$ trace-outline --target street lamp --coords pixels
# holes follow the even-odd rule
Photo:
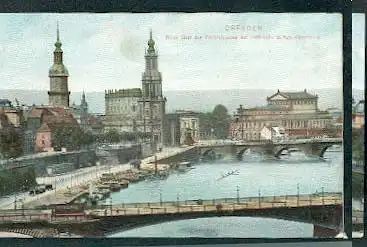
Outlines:
[[[261,207],[261,192],[259,188],[258,193],[258,199],[259,207]]]
[[[162,194],[161,190],[159,194],[160,198],[160,206],[162,206]]]
[[[25,216],[24,203],[24,199],[19,199],[20,203],[21,201],[22,216],[24,217]]]
[[[299,192],[299,183],[297,183],[297,206],[299,206],[300,193]]]
[[[14,209],[16,212],[17,208],[17,197],[15,193],[14,195]]]
[[[237,204],[239,204],[239,188],[238,184],[236,189],[237,193]]]
[[[110,194],[110,211],[112,217],[112,198]]]
[[[322,203],[324,206],[324,187],[321,188],[322,192]]]

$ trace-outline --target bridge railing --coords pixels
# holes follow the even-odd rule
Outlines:
[[[257,203],[261,208],[261,203],[271,203],[275,206],[279,204],[284,207],[290,201],[294,201],[301,204],[314,205],[321,202],[321,205],[325,203],[330,204],[330,198],[332,198],[334,204],[342,203],[342,193],[323,192],[325,193],[298,195],[270,196],[255,197],[237,198],[223,198],[207,200],[203,200],[199,199],[195,200],[173,201],[147,202],[145,203],[127,203],[108,205],[102,205],[95,207],[89,209],[106,209],[137,208],[135,209],[144,208],[157,208],[170,207],[201,206],[210,206],[234,204],[249,204],[253,205]]]
[[[50,221],[51,219],[51,214],[44,213],[42,214],[20,214],[22,215],[16,214],[0,214],[0,223],[6,223],[25,222],[33,222],[40,221],[38,222]]]
[[[140,215],[171,214],[181,213],[198,212],[230,211],[250,209],[264,209],[284,207],[310,206],[339,205],[343,203],[342,198],[338,196],[327,196],[323,197],[311,195],[305,195],[301,196],[290,196],[276,197],[275,200],[269,200],[274,197],[257,197],[256,200],[252,198],[240,198],[236,199],[230,198],[203,201],[199,204],[187,203],[184,201],[180,202],[176,202],[128,204],[111,205],[89,211],[89,215],[103,216],[132,215]]]

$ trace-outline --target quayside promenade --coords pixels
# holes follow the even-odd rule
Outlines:
[[[130,169],[130,163],[124,164],[110,164],[87,168],[85,172],[77,171],[61,176],[54,176],[38,178],[39,183],[51,184],[54,186],[54,190],[33,196],[28,195],[23,198],[23,207],[28,208],[32,208],[43,205],[60,204],[69,204],[82,195],[88,192],[88,186],[90,182],[97,181],[101,177],[103,173],[116,173],[125,171]],[[141,167],[144,169],[151,168],[151,163],[155,161],[155,159],[160,160],[183,153],[195,147],[189,146],[191,147],[166,148],[161,152],[155,154],[142,160]],[[4,209],[14,209],[15,205],[12,201],[7,205],[3,206]]]

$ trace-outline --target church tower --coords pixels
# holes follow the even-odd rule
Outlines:
[[[49,99],[49,105],[52,106],[65,107],[69,107],[69,101],[70,91],[68,91],[68,79],[69,75],[68,71],[66,67],[63,63],[63,52],[61,48],[62,44],[60,40],[59,33],[59,26],[57,22],[57,39],[55,44],[54,57],[54,62],[52,66],[49,70],[50,86],[50,91],[48,91]]]
[[[145,70],[142,75],[142,97],[140,101],[141,105],[142,113],[142,118],[144,133],[149,133],[153,146],[157,147],[163,145],[163,121],[165,113],[165,109],[166,99],[162,93],[162,78],[161,74],[158,70],[158,54],[155,49],[155,43],[152,36],[152,31],[150,31],[150,38],[148,42],[148,48],[145,53]]]

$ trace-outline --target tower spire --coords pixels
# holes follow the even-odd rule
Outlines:
[[[57,41],[60,41],[59,36],[59,22],[57,19]]]
[[[150,29],[150,38],[148,42],[148,53],[155,53],[155,49],[154,47],[155,43],[152,36],[152,29]]]
[[[57,20],[57,39],[55,44],[56,50],[55,48],[55,52],[62,52],[61,48],[62,44],[60,40],[59,29],[59,23]]]

